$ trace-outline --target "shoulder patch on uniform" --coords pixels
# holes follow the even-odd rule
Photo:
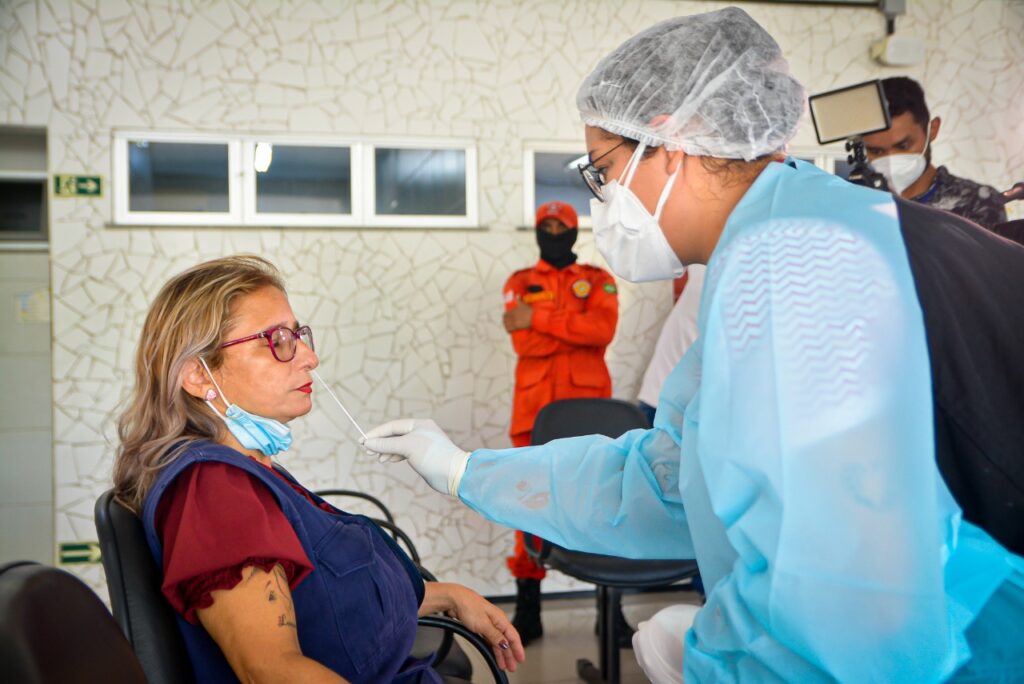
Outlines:
[[[617,294],[617,287],[614,283],[610,282],[606,282],[603,286],[604,292],[611,294]]]

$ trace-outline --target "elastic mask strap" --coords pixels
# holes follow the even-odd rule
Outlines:
[[[218,392],[218,395],[227,407],[231,403],[228,399],[213,376],[204,358],[200,355],[199,359]],[[207,400],[205,402],[212,406],[211,401]]]
[[[646,148],[646,144],[641,142],[637,146],[635,151],[623,172],[624,180],[620,181],[620,185],[624,187],[629,187],[633,178],[635,172]]]
[[[921,155],[926,155],[928,151],[930,143],[930,133],[932,122],[930,119],[926,128],[926,144],[924,149]]]
[[[654,216],[656,220],[660,219],[663,208],[671,193],[676,179],[680,171],[682,162],[680,163],[668,179],[657,204]]]

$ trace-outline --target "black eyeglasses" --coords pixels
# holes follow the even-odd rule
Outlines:
[[[598,170],[595,166],[596,163],[627,142],[624,138],[622,141],[595,159],[592,159],[588,164],[579,166],[578,169],[587,187],[598,200],[604,202],[603,194],[601,189],[606,182],[603,172]]]
[[[220,347],[223,348],[261,338],[265,339],[275,359],[280,362],[288,362],[295,358],[297,350],[297,341],[301,340],[310,350],[314,352],[314,345],[312,333],[309,326],[303,326],[293,330],[285,326],[278,326],[267,330],[223,343]]]

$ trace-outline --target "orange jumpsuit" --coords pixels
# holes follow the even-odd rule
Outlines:
[[[516,306],[517,298],[533,307],[531,328],[511,333],[512,343],[518,357],[510,435],[514,447],[529,446],[535,417],[541,408],[559,398],[611,397],[611,380],[604,358],[605,349],[614,336],[618,315],[617,290],[613,276],[599,267],[575,263],[559,271],[541,259],[536,266],[515,272],[506,283],[504,293],[506,311]],[[517,531],[515,553],[507,562],[513,576],[519,579],[542,579],[546,572],[531,560],[526,552],[522,533]]]

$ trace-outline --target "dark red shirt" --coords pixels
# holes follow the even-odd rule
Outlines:
[[[198,624],[196,610],[213,605],[211,591],[231,589],[241,581],[241,570],[247,566],[256,566],[268,572],[278,563],[284,568],[293,590],[314,570],[312,564],[273,494],[261,483],[242,470],[220,462],[195,463],[179,475],[163,495],[157,509],[155,526],[163,547],[163,593],[174,608],[192,624]],[[327,504],[317,504],[305,489],[293,483],[272,468],[267,468],[313,504],[331,513],[338,512]]]

